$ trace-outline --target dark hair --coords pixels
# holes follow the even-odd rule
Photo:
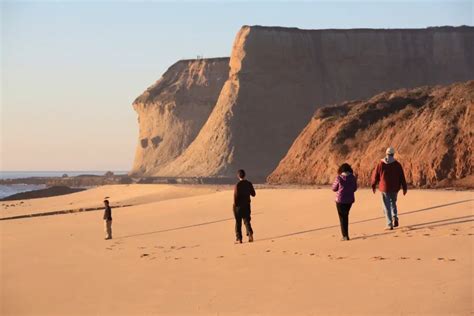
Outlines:
[[[351,167],[348,163],[343,163],[338,169],[338,174],[340,174],[344,172],[346,172],[353,173],[353,169]]]
[[[244,170],[243,169],[239,169],[237,172],[237,173],[240,179],[241,177],[242,179],[245,178],[246,174]]]
[[[105,198],[104,203],[109,204],[109,200],[106,199]]]

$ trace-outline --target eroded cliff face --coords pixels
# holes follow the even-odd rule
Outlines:
[[[276,166],[318,107],[337,102],[365,98],[382,91],[400,88],[408,88],[430,84],[444,84],[474,78],[474,28],[437,28],[406,30],[305,30],[282,28],[245,26],[239,31],[234,42],[230,63],[229,77],[209,118],[191,145],[176,159],[160,170],[160,175],[175,176],[233,176],[236,169],[244,167],[253,178],[266,177]]]
[[[220,92],[227,79],[229,71],[229,58],[216,58],[212,59],[186,60],[179,61],[170,67],[165,73],[160,80],[150,87],[134,101],[133,106],[138,115],[139,127],[139,139],[133,168],[130,174],[137,175],[153,176],[158,174],[160,169],[181,154],[194,139],[208,118],[215,105]]]
[[[371,174],[376,165],[385,154],[385,147],[392,146],[397,150],[395,158],[401,162],[408,181],[414,185],[434,187],[448,184],[465,179],[464,186],[471,187],[474,183],[472,178],[474,162],[472,129],[474,121],[474,80],[447,86],[426,87],[382,93],[366,101],[345,102],[340,105],[320,108],[298,137],[276,169],[267,179],[271,183],[328,184],[334,180],[338,166],[344,162],[350,163],[358,176],[360,184],[369,186]]]
[[[474,27],[451,27],[420,29],[392,30],[359,29],[345,30],[305,30],[272,27],[244,26],[238,33],[233,45],[228,77],[208,118],[195,138],[176,158],[163,163],[157,160],[150,160],[144,165],[136,165],[135,169],[161,176],[233,176],[237,168],[246,168],[250,177],[264,179],[277,165],[318,107],[343,101],[366,98],[383,91],[474,79]]]

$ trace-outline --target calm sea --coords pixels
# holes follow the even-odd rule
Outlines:
[[[65,174],[69,176],[74,176],[86,174],[91,175],[103,175],[108,171],[0,171],[0,179],[15,179],[33,177],[60,177]],[[11,185],[0,185],[0,199],[13,194],[35,190],[43,189],[47,186],[43,185],[17,184]],[[123,174],[127,174],[127,171],[111,171],[118,175]]]

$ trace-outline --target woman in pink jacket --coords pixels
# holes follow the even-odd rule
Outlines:
[[[344,241],[349,240],[348,223],[349,212],[353,203],[355,202],[355,198],[354,193],[357,189],[357,180],[350,165],[345,163],[339,167],[338,171],[338,175],[335,180],[332,186],[332,190],[336,193],[336,205],[340,221],[342,236],[343,236],[342,240]]]

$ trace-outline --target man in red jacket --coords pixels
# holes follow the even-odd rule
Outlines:
[[[398,192],[402,187],[404,196],[407,192],[407,185],[402,166],[399,162],[394,159],[395,150],[390,146],[386,151],[386,157],[379,162],[372,175],[371,183],[373,192],[375,193],[377,184],[379,184],[379,189],[382,194],[383,207],[387,222],[386,230],[391,230],[395,227],[399,226],[397,204],[396,206]]]

